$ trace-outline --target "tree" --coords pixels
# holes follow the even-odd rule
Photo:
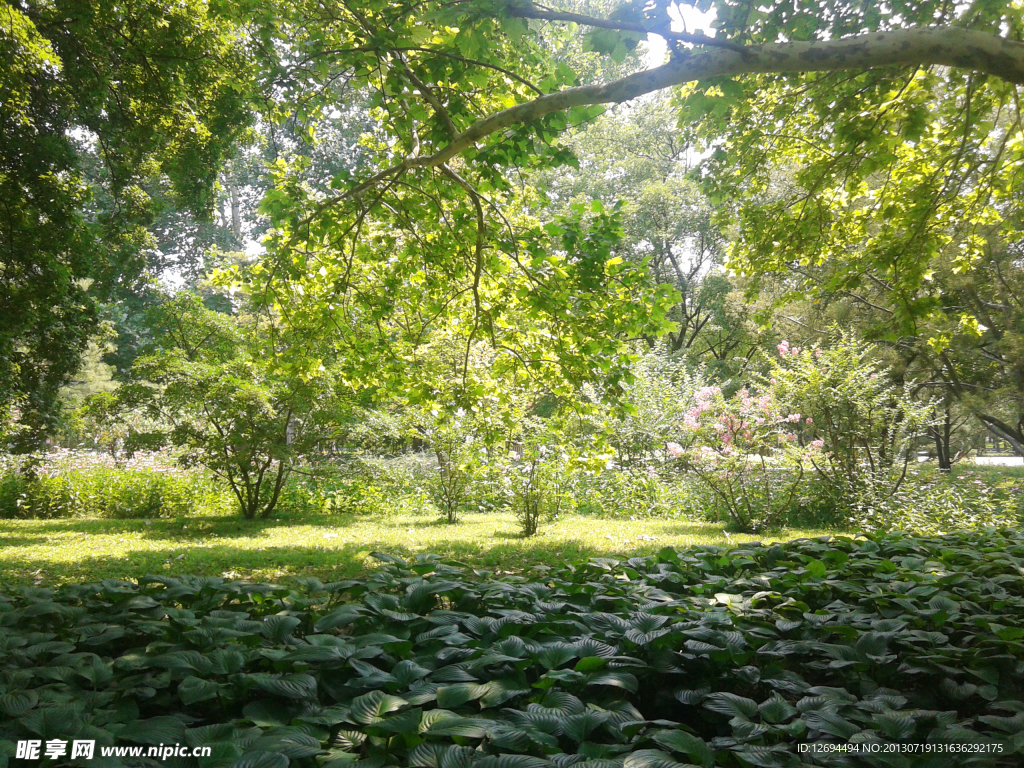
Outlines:
[[[631,2],[602,17],[515,0],[478,0],[456,3],[370,0],[328,7],[302,2],[291,3],[287,33],[299,90],[308,95],[311,77],[325,83],[344,78],[353,92],[368,93],[379,127],[365,142],[371,159],[362,172],[338,174],[329,193],[315,193],[283,174],[263,209],[274,222],[263,288],[270,304],[293,302],[298,288],[344,310],[344,317],[326,312],[316,322],[346,335],[360,317],[373,318],[374,333],[352,348],[400,350],[444,313],[462,318],[468,342],[480,335],[538,368],[552,357],[582,375],[598,358],[624,360],[625,338],[666,328],[660,317],[671,294],[658,297],[650,327],[628,304],[640,286],[610,269],[615,259],[589,225],[608,231],[600,215],[553,234],[531,220],[538,210],[518,198],[511,176],[577,162],[556,137],[567,127],[594,118],[596,107],[687,83],[676,98],[685,139],[712,150],[704,185],[718,202],[734,195],[740,239],[731,263],[761,272],[819,253],[852,266],[874,259],[896,266],[909,317],[927,307],[913,296],[939,239],[938,217],[959,216],[969,223],[991,219],[989,197],[1006,187],[1016,162],[1009,131],[990,133],[983,115],[1004,107],[1001,126],[1014,124],[1014,85],[1024,80],[1024,50],[1018,13],[1010,3],[955,7],[942,3],[830,3],[809,9],[791,3],[707,2],[717,10],[715,35],[671,30],[667,2]],[[649,31],[670,41],[672,56],[664,66],[601,82],[603,69],[572,70],[573,24],[585,25],[590,49],[627,62],[630,48]],[[929,179],[911,199],[892,188],[841,227],[834,188],[840,181],[867,192],[872,176],[894,166],[902,185]],[[509,297],[515,297],[529,322],[544,329],[545,339],[526,337],[502,316]],[[768,169],[811,161],[795,178],[796,190],[775,190]],[[931,182],[934,163],[953,167],[959,159],[973,165],[950,186]],[[413,308],[428,307],[410,326],[407,316]],[[958,192],[973,191],[957,204]]]
[[[286,337],[274,336],[264,323],[244,321],[205,308],[197,295],[182,293],[154,309],[153,326],[159,329],[154,346],[133,364],[132,381],[110,395],[94,399],[93,408],[117,420],[140,412],[146,415],[158,428],[140,433],[130,421],[126,449],[155,448],[170,444],[182,450],[181,463],[206,467],[229,485],[245,519],[271,516],[294,464],[328,434],[336,415],[331,411],[339,402],[322,360],[311,357],[316,350]]]
[[[675,327],[667,333],[670,350],[708,363],[725,380],[737,372],[734,360],[747,358],[758,336],[745,321],[742,302],[737,306],[729,298],[738,281],[722,269],[726,239],[712,222],[713,210],[688,174],[692,163],[686,143],[680,139],[675,112],[667,98],[655,96],[603,116],[570,136],[567,143],[578,159],[579,169],[559,168],[543,174],[530,186],[549,199],[551,211],[566,211],[570,204],[597,198],[609,207],[622,200],[624,237],[616,253],[631,261],[646,264],[654,282],[671,285],[679,294],[678,302],[669,310],[669,318]],[[648,335],[647,342],[653,349],[656,339]]]
[[[229,35],[232,25],[221,11],[196,1],[132,0],[121,2],[82,0],[24,1],[0,8],[0,196],[5,201],[0,223],[0,411],[17,406],[21,445],[31,444],[54,425],[59,389],[76,370],[97,320],[96,304],[120,286],[133,285],[142,271],[145,234],[141,226],[150,214],[141,184],[148,177],[166,175],[179,199],[199,211],[205,210],[216,171],[240,126],[247,122],[245,51]],[[80,147],[89,146],[103,162],[98,184],[88,184],[80,163]]]

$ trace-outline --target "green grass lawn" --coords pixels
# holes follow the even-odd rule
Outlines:
[[[195,574],[259,580],[285,580],[290,577],[346,578],[365,571],[369,553],[377,550],[406,556],[429,551],[487,569],[513,571],[540,565],[556,566],[572,560],[596,556],[649,554],[667,546],[726,545],[756,538],[725,533],[720,525],[677,519],[616,520],[577,516],[542,525],[539,535],[523,540],[512,514],[466,514],[456,526],[441,522],[431,513],[372,516],[337,515],[249,522],[233,517],[198,517],[147,521],[98,519],[0,520],[0,582],[55,584],[113,578],[133,578],[148,574]],[[826,530],[792,529],[760,540],[777,541],[828,534]]]

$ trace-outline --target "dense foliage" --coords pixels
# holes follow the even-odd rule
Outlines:
[[[182,449],[179,457],[183,466],[204,466],[228,484],[245,518],[271,515],[297,458],[311,449],[320,435],[331,429],[330,411],[335,402],[329,378],[306,374],[312,359],[293,355],[283,363],[279,357],[289,351],[289,341],[258,323],[237,323],[228,315],[206,309],[198,297],[184,292],[154,309],[154,326],[160,330],[151,349],[132,364],[133,381],[112,394],[95,397],[89,407],[111,422],[127,422],[125,444],[128,451],[172,445]],[[150,420],[135,418],[141,413]]]
[[[94,1],[4,3],[0,22],[0,190],[6,206],[0,233],[3,279],[0,295],[0,414],[17,413],[21,443],[33,444],[53,430],[59,389],[77,369],[90,335],[96,331],[97,301],[136,287],[145,265],[143,250],[148,243],[144,225],[153,214],[143,184],[148,178],[167,178],[182,206],[206,212],[219,165],[249,116],[245,95],[245,54],[224,14],[202,2]],[[99,170],[89,179],[80,154],[91,154]]]
[[[387,564],[364,578],[326,584],[307,578],[296,588],[185,577],[8,591],[0,599],[3,761],[10,759],[13,739],[86,737],[102,745],[178,743],[213,747],[201,766],[435,766],[606,767],[849,765],[852,757],[839,751],[798,752],[798,744],[930,744],[931,754],[874,753],[858,762],[873,765],[1014,765],[1024,745],[1023,593],[1024,541],[1017,532],[990,531],[933,538],[868,537],[662,552],[655,557],[574,563],[530,578],[493,576],[426,555],[409,564],[382,554]]]
[[[234,502],[227,488],[215,482],[206,473],[184,470],[174,465],[165,455],[138,455],[131,461],[114,462],[110,457],[66,453],[54,455],[29,454],[3,460],[0,465],[0,518],[17,519],[92,518],[137,519],[222,514],[233,510]]]

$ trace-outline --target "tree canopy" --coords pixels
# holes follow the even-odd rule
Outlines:
[[[28,441],[53,420],[57,391],[76,370],[89,337],[95,330],[96,302],[120,288],[133,286],[143,271],[147,234],[142,227],[153,213],[142,183],[149,178],[166,178],[180,202],[200,212],[207,210],[221,159],[228,155],[239,128],[248,122],[247,50],[222,11],[203,2],[57,0],[53,3],[25,0],[0,7],[0,196],[5,201],[0,223],[0,314],[0,409],[17,408]],[[79,159],[84,151],[91,151],[100,165],[89,180]]]
[[[483,339],[504,359],[552,382],[603,377],[613,386],[627,374],[629,340],[685,330],[724,312],[729,285],[716,287],[692,318],[691,276],[667,268],[677,232],[660,221],[661,247],[623,255],[620,238],[645,222],[607,200],[563,206],[536,183],[537,172],[579,165],[579,154],[561,138],[611,105],[661,91],[671,91],[679,142],[704,158],[688,182],[666,179],[665,201],[699,184],[715,215],[697,223],[702,233],[726,232],[730,268],[781,283],[791,296],[840,295],[882,307],[874,337],[938,354],[956,341],[945,325],[975,327],[977,306],[954,315],[951,281],[935,279],[944,263],[955,276],[1016,247],[1016,180],[1021,165],[1018,90],[1024,76],[1021,10],[1012,2],[770,2],[702,0],[694,5],[711,20],[705,29],[680,28],[668,0],[566,0],[551,7],[526,0],[365,0],[325,5],[311,0],[174,5],[137,0],[116,5],[67,2],[9,7],[3,40],[12,51],[4,120],[24,146],[9,145],[6,178],[57,185],[52,195],[16,193],[24,221],[9,230],[13,253],[56,253],[43,292],[10,294],[32,311],[9,333],[10,371],[51,370],[54,382],[65,378],[91,318],[92,292],[137,273],[140,231],[127,224],[143,217],[142,174],[165,176],[180,199],[208,206],[210,185],[251,107],[269,124],[287,118],[315,140],[318,121],[360,104],[369,118],[356,142],[338,145],[358,160],[336,164],[326,178],[312,178],[302,157],[278,160],[260,211],[270,222],[266,259],[222,273],[219,281],[247,291],[274,323],[333,339],[342,354],[345,381],[354,388],[396,383],[417,346],[436,333],[466,350]],[[74,141],[99,145],[107,183],[88,189],[76,174]],[[645,70],[632,52],[651,33],[667,40],[666,63]],[[77,316],[64,323],[37,307],[44,292],[67,298],[54,305]],[[39,340],[53,337],[67,360],[62,366],[29,365],[48,359]],[[1014,343],[1003,340],[983,352],[1006,362]],[[424,396],[430,386],[401,380],[410,397]],[[35,208],[44,197],[58,207],[44,217]],[[661,271],[676,285],[652,285]],[[46,227],[60,213],[69,225]],[[18,171],[28,157],[43,165]],[[97,278],[87,292],[81,277]]]
[[[289,61],[275,63],[274,77],[309,110],[330,109],[338,94],[318,87],[343,81],[350,93],[366,96],[378,124],[363,171],[339,173],[325,193],[294,182],[286,169],[263,206],[273,225],[264,284],[269,305],[296,305],[295,293],[317,297],[320,325],[344,336],[360,316],[373,318],[364,349],[416,338],[435,316],[463,314],[467,344],[481,335],[527,364],[541,367],[547,340],[572,338],[555,346],[560,367],[621,355],[625,338],[663,330],[676,293],[647,294],[653,310],[636,313],[641,281],[628,282],[609,244],[616,236],[601,217],[576,216],[576,224],[537,226],[544,195],[521,176],[579,162],[560,134],[593,118],[603,106],[673,87],[681,142],[708,154],[697,176],[718,211],[718,223],[736,233],[728,258],[732,268],[764,275],[824,262],[836,265],[825,287],[850,292],[865,280],[882,282],[891,293],[892,335],[918,334],[921,322],[941,304],[930,266],[944,253],[966,270],[988,243],[1013,241],[1012,227],[1004,227],[1019,164],[1017,85],[1024,77],[1020,12],[1010,3],[813,3],[700,2],[697,8],[715,11],[713,29],[675,31],[667,1],[565,5],[560,10],[520,1],[422,2],[373,1],[332,6],[288,2]],[[627,55],[648,32],[669,40],[668,62],[629,74]],[[415,322],[399,318],[411,305],[426,310]],[[803,295],[812,284],[789,280],[793,290]],[[542,342],[525,329],[541,329]]]

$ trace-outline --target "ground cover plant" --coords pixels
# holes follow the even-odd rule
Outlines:
[[[1024,742],[1024,538],[1016,530],[989,530],[927,538],[884,535],[661,551],[651,557],[582,561],[521,576],[500,576],[427,555],[410,562],[377,553],[384,565],[362,578],[325,583],[309,578],[292,588],[211,578],[151,576],[139,580],[5,590],[0,603],[2,761],[10,762],[14,739],[95,738],[99,745],[208,744],[212,754],[200,762],[172,758],[161,765],[256,766],[547,768],[675,768],[683,766],[908,765],[1018,766]],[[855,758],[846,750],[799,751],[806,743],[876,745],[878,750]],[[886,751],[899,744],[928,744],[928,753]]]

